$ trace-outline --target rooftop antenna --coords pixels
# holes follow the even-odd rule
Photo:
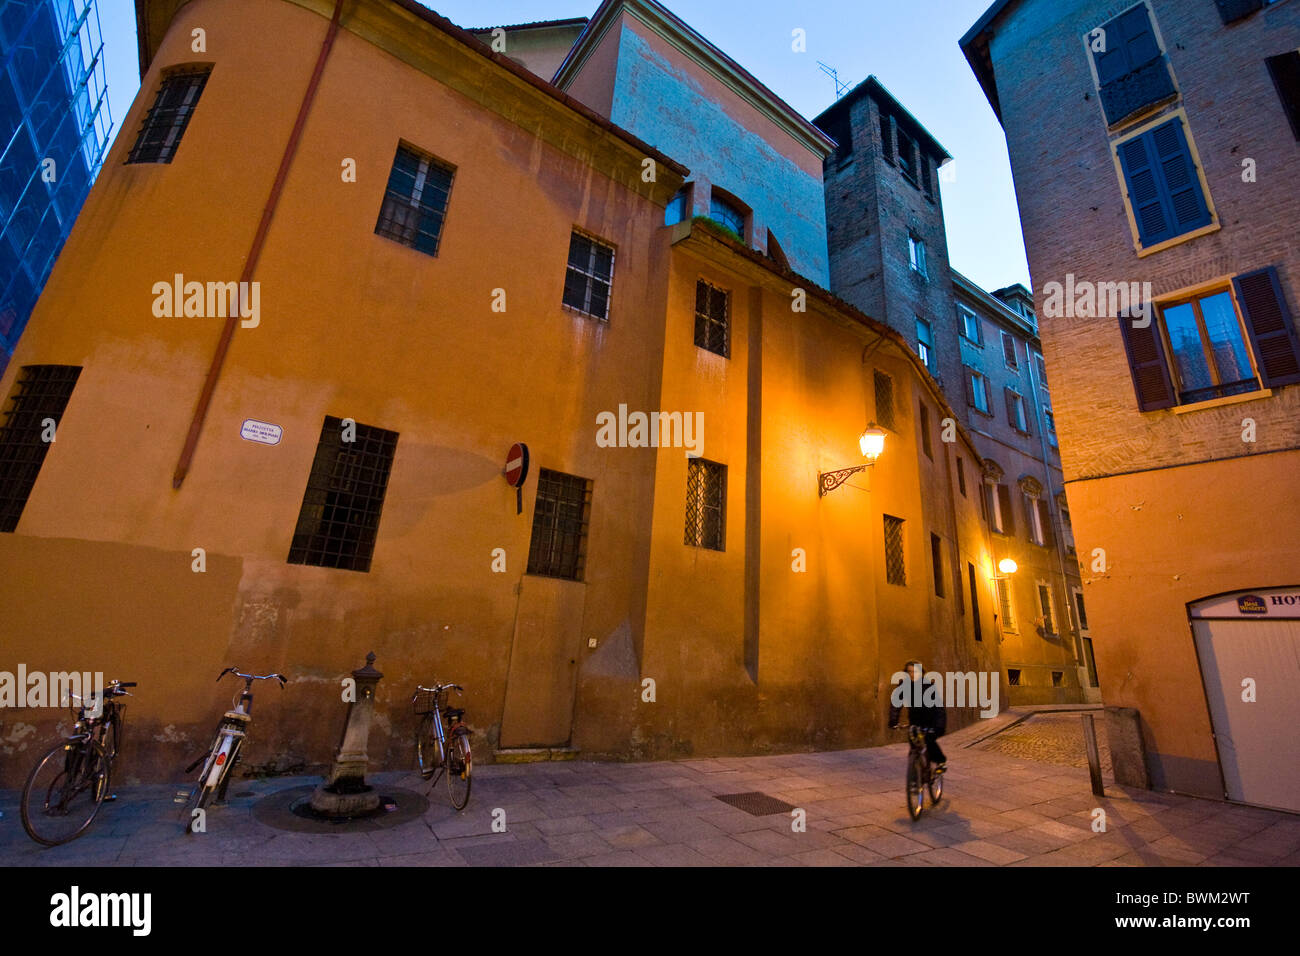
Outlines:
[[[849,85],[839,80],[837,72],[838,71],[821,61],[817,61],[819,67],[822,72],[831,77],[835,84],[837,101],[849,88]]]

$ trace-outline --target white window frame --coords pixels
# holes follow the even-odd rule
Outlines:
[[[908,239],[909,262],[912,270],[917,272],[924,278],[928,279],[928,271],[925,241],[909,232]]]
[[[1038,498],[1026,494],[1024,497],[1026,509],[1028,516],[1030,539],[1035,545],[1044,545],[1045,541]]]
[[[983,346],[982,328],[978,314],[973,310],[958,302],[957,308],[962,321],[960,335],[971,343],[978,346]],[[973,339],[968,333],[968,327],[973,324],[976,335]]]
[[[987,416],[993,416],[987,376],[981,372],[968,368],[968,374],[971,378],[971,386],[973,402],[972,406],[978,412]],[[981,407],[981,397],[983,402],[983,407]]]
[[[1055,628],[1059,623],[1054,603],[1054,599],[1050,582],[1039,579],[1036,583],[1036,599],[1044,634],[1058,635],[1059,631]],[[1047,607],[1043,608],[1043,597],[1046,593]]]

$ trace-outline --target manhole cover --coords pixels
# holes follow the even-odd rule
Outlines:
[[[381,803],[379,812],[366,817],[338,820],[323,819],[312,814],[309,803],[316,786],[309,785],[291,788],[268,795],[251,807],[252,817],[259,822],[277,829],[294,832],[327,833],[365,832],[391,828],[420,818],[428,808],[428,800],[424,795],[400,788],[383,786],[379,788]]]
[[[791,812],[795,807],[785,802],[760,792],[747,792],[734,794],[717,795],[716,798],[748,813],[757,816]]]

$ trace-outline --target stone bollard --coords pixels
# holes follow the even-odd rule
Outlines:
[[[365,666],[351,673],[355,681],[356,699],[349,706],[342,737],[328,781],[316,789],[311,798],[311,808],[319,814],[335,817],[352,817],[374,812],[379,808],[380,794],[365,783],[364,775],[368,764],[367,743],[373,712],[375,688],[383,675],[374,668],[375,654],[367,653]]]

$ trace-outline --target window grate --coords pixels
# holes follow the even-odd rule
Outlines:
[[[604,321],[608,321],[614,259],[614,249],[576,231],[572,233],[563,295],[563,304],[578,311]]]
[[[876,412],[876,424],[896,431],[893,385],[892,378],[887,374],[875,369],[874,374],[874,385]]]
[[[724,357],[729,357],[729,294],[700,279],[697,284],[695,315],[695,345]]]
[[[1063,671],[1052,671],[1052,683],[1053,687],[1060,687],[1064,686],[1063,681]]]
[[[365,572],[369,572],[381,513],[399,433],[357,423],[349,423],[347,431],[355,430],[352,441],[345,441],[344,420],[328,415],[324,421],[287,562]]]
[[[1015,619],[1013,598],[1009,581],[1005,579],[997,579],[996,584],[1004,631],[1015,632],[1017,628]]]
[[[1018,669],[1008,669],[1008,682],[1010,686],[1020,686],[1021,682],[1021,671]]]
[[[539,475],[527,573],[535,575],[582,581],[585,570],[586,547],[592,496],[592,482],[587,479],[541,468]]]
[[[432,256],[437,256],[455,170],[437,161],[433,156],[399,144],[394,160],[375,232]]]
[[[721,551],[725,551],[726,466],[699,458],[688,460],[687,493],[684,541],[686,545]]]
[[[40,365],[23,367],[19,372],[4,423],[0,428],[0,532],[14,532],[51,444],[46,439],[46,420],[52,420],[56,429],[81,371],[77,366]]]
[[[883,515],[886,562],[886,575],[888,584],[906,585],[902,530],[904,520],[888,515]]]
[[[931,554],[935,596],[944,598],[944,578],[942,556],[942,543],[939,536],[931,533]]]
[[[127,163],[171,163],[210,74],[210,68],[177,70],[163,77],[154,103],[145,117]]]

